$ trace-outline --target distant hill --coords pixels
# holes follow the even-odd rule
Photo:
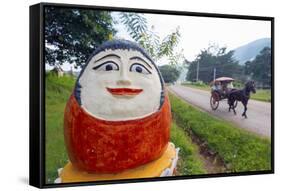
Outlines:
[[[263,39],[258,39],[247,44],[239,47],[233,50],[235,51],[233,57],[240,62],[238,63],[240,64],[244,64],[246,61],[254,59],[259,52],[265,47],[271,47],[271,38],[261,38]]]

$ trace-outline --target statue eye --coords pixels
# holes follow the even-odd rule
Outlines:
[[[132,64],[130,68],[131,73],[132,72],[135,72],[145,74],[151,74],[151,73],[144,65],[137,63],[133,64]]]
[[[119,69],[118,63],[117,65],[116,63],[112,61],[108,61],[106,62],[92,68],[97,71],[111,71],[115,70],[113,71],[118,71]]]

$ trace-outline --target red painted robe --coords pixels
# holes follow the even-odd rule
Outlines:
[[[166,94],[165,100],[161,108],[156,112],[147,117],[132,120],[120,121],[109,121],[98,119],[90,115],[83,109],[80,106],[72,94],[66,106],[64,121],[64,132],[66,145],[69,157],[72,164],[81,169],[89,172],[108,173],[115,173],[147,163],[160,157],[167,147],[170,135],[171,115],[169,100]]]

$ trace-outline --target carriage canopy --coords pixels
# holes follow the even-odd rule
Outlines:
[[[222,82],[229,83],[235,81],[233,78],[227,77],[220,77],[216,79],[211,82],[210,85],[212,85],[216,82]]]

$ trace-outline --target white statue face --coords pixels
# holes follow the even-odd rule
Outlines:
[[[84,110],[93,116],[102,119],[113,121],[136,119],[149,115],[157,111],[160,105],[160,99],[161,85],[160,78],[153,64],[144,56],[140,52],[133,50],[124,50],[119,49],[115,50],[106,50],[99,53],[92,58],[80,77],[79,82],[81,86],[81,104]]]

